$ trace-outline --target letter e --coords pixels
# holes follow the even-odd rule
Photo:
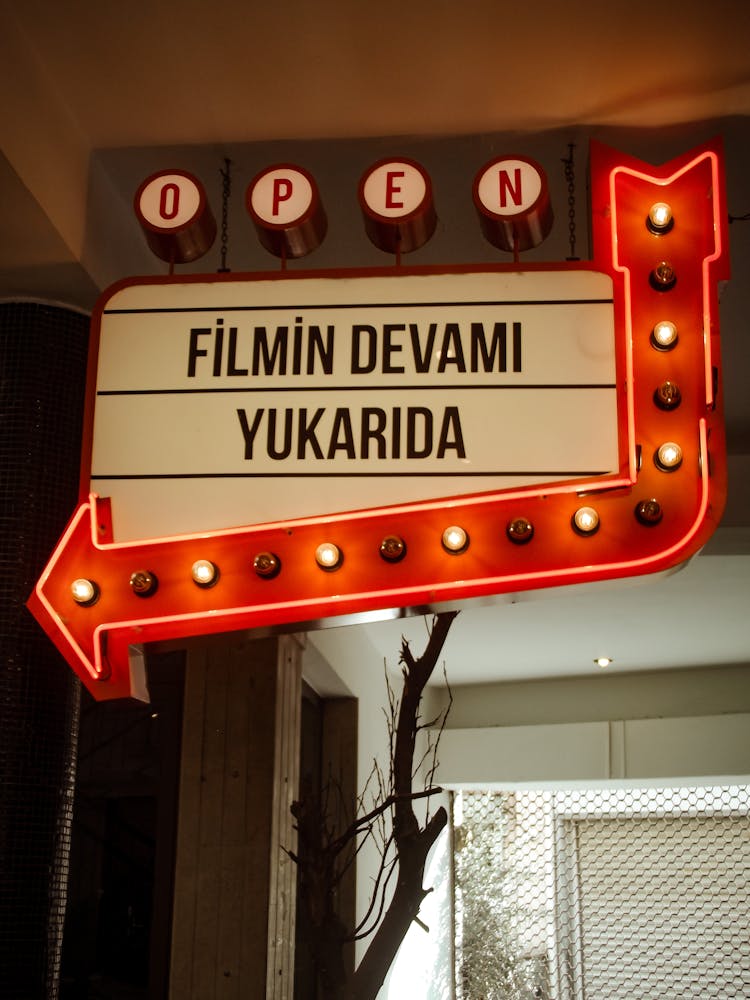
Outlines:
[[[404,208],[404,200],[396,201],[394,195],[401,194],[402,190],[400,186],[396,185],[394,182],[396,178],[403,178],[405,175],[405,171],[388,170],[386,174],[386,191],[385,204],[387,209],[395,209]]]

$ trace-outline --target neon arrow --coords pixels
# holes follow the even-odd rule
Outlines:
[[[78,507],[29,600],[29,608],[87,687],[99,698],[137,696],[144,683],[135,673],[140,660],[130,656],[130,647],[150,642],[322,619],[402,607],[427,606],[471,597],[653,572],[677,565],[698,549],[715,526],[710,516],[711,489],[705,421],[701,421],[694,463],[702,472],[681,485],[681,505],[656,531],[642,526],[636,556],[630,534],[621,530],[623,519],[633,522],[633,489],[622,487],[582,499],[569,485],[541,498],[531,491],[393,508],[364,517],[356,514],[234,529],[139,542],[112,542],[110,502],[92,495]],[[500,538],[501,528],[522,512],[546,542],[530,561],[530,547]],[[582,503],[595,503],[605,527],[586,538],[571,530],[571,516]],[[380,556],[383,540],[392,536],[395,525],[418,556],[391,562]],[[466,551],[452,555],[440,542],[445,526],[454,520],[464,526],[471,543]],[[340,569],[327,573],[313,558],[318,544],[332,540],[344,556]],[[219,570],[216,586],[199,587],[190,574],[196,560],[207,560]],[[70,586],[80,578],[94,583],[98,597],[84,606],[75,601]],[[267,579],[253,570],[257,555],[273,553],[281,571]],[[157,584],[149,596],[139,596],[130,584],[132,575],[149,573]]]

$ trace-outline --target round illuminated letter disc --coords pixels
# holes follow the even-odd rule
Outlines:
[[[373,244],[387,253],[408,253],[424,245],[433,235],[437,221],[433,203],[431,182],[428,174],[420,164],[408,159],[389,159],[377,162],[361,177],[358,194],[367,234]]]
[[[540,244],[550,232],[553,219],[546,176],[541,166],[530,158],[518,156],[498,158],[485,165],[475,177],[473,195],[483,233],[488,241],[498,248],[512,252],[527,250]]]
[[[148,179],[139,190],[136,203],[138,212],[142,220],[156,229],[172,231],[185,226],[198,218],[204,199],[202,188],[192,176],[179,172],[165,172]]]
[[[282,258],[296,258],[304,256],[320,245],[327,231],[327,222],[314,178],[306,170],[291,164],[278,164],[261,172],[251,181],[246,194],[246,208],[250,215],[261,243],[270,253]]]
[[[362,194],[365,206],[373,213],[382,217],[394,219],[410,215],[422,207],[427,191],[427,184],[423,172],[413,164],[405,161],[389,161],[377,165],[365,176],[362,188]]]
[[[530,161],[518,159],[500,159],[487,166],[479,176],[477,186],[477,196],[483,208],[487,211],[500,216],[513,216],[531,209],[536,203],[542,190],[543,178],[539,168]]]
[[[259,221],[265,224],[281,226],[289,226],[302,220],[309,212],[313,203],[313,188],[308,177],[299,170],[294,168],[278,167],[261,174],[251,186],[249,193],[249,207]]]
[[[213,244],[216,234],[216,223],[206,199],[204,188],[193,175],[177,170],[167,170],[151,176],[142,183],[135,195],[134,208],[149,247],[158,258],[171,263],[185,263],[195,260],[205,254]]]

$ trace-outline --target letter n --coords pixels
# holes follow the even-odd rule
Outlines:
[[[514,180],[512,183],[506,170],[499,170],[499,196],[501,209],[508,206],[508,193],[512,201],[515,206],[520,206],[523,200],[522,191],[521,169],[518,166],[514,171]]]

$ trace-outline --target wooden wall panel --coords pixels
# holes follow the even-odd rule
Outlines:
[[[278,692],[276,710],[274,775],[269,865],[270,880],[269,895],[268,968],[266,1000],[292,1000],[294,981],[294,951],[296,904],[296,868],[288,853],[297,849],[297,839],[290,807],[298,794],[301,720],[301,705],[302,647],[294,636],[285,636],[279,642],[278,677]]]
[[[291,1000],[293,979],[294,869],[283,847],[293,847],[289,805],[296,794],[299,757],[299,715],[301,676],[301,647],[293,636],[253,641],[213,643],[189,654],[187,667],[173,922],[170,1000],[234,1000],[267,995],[275,1000]],[[268,961],[275,975],[265,974]]]
[[[200,813],[201,777],[203,749],[203,723],[207,661],[205,651],[200,651],[189,656],[186,670],[183,715],[183,727],[176,851],[173,914],[172,953],[170,967],[170,998],[191,997],[193,943],[195,939],[197,914],[197,894],[195,890],[200,862],[200,845],[197,830]]]

